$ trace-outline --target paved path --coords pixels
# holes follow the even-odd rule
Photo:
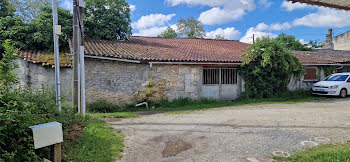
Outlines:
[[[313,143],[302,141],[310,141],[323,143],[314,139],[316,137],[325,137],[330,139],[330,142],[343,142],[350,139],[350,98],[347,99],[336,99],[329,101],[323,101],[292,104],[269,104],[219,108],[201,111],[196,111],[185,114],[160,114],[146,115],[133,119],[124,119],[120,121],[113,122],[109,122],[115,129],[119,129],[126,136],[125,141],[126,146],[123,159],[121,161],[220,161],[271,161],[271,152],[276,151],[285,151],[292,154],[294,152],[303,149],[302,143],[309,145]]]

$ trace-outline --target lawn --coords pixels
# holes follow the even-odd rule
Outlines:
[[[116,112],[112,113],[89,113],[88,115],[95,118],[109,117],[122,118],[134,118],[139,116],[139,115],[132,112]]]
[[[305,162],[309,161],[316,162],[349,162],[350,160],[350,141],[343,144],[328,144],[317,146],[301,152],[299,152],[295,154],[288,158],[274,157],[274,159],[280,162],[285,161],[285,162],[289,161],[294,162]]]
[[[78,132],[78,137],[75,138],[77,139],[67,140],[64,143],[64,158],[63,156],[64,161],[114,161],[121,158],[121,153],[124,147],[124,136],[114,130],[107,124],[102,120],[94,118],[90,118],[85,121],[82,125],[84,127],[80,135]],[[76,128],[72,131],[80,130]]]

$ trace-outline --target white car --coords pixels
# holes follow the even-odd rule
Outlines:
[[[336,73],[329,76],[322,81],[320,81],[314,84],[312,87],[313,94],[318,95],[338,96],[344,98],[348,96],[350,92],[350,73]]]

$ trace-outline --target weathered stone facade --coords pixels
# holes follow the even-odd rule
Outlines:
[[[333,38],[334,50],[350,50],[350,31],[346,32]]]
[[[309,90],[311,89],[313,84],[317,82],[318,82],[318,80],[322,80],[326,78],[327,77],[323,69],[321,69],[317,68],[317,74],[319,75],[317,80],[305,80],[304,77],[305,76],[297,77],[299,78],[293,77],[291,78],[287,88],[291,91],[300,90]]]
[[[55,85],[55,69],[53,68],[48,67],[44,67],[39,64],[34,64],[30,62],[25,61],[22,59],[17,59],[15,62],[17,63],[19,67],[13,71],[18,75],[19,79],[20,77],[20,83],[19,81],[18,87],[28,87],[38,89],[40,89],[48,87],[54,87]],[[70,98],[72,91],[72,69],[70,68],[62,68],[60,69],[61,89],[62,95],[65,96],[70,99]]]
[[[200,66],[176,65],[153,65],[152,68],[147,64],[124,63],[113,61],[90,59],[86,59],[86,83],[87,87],[86,92],[88,104],[99,100],[106,100],[113,103],[119,104],[130,103],[144,100],[146,97],[146,90],[145,86],[150,80],[154,85],[152,91],[151,99],[155,100],[164,99],[172,100],[181,97],[187,97],[195,99],[199,98],[199,70]]]

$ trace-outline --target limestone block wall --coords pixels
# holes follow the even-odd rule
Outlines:
[[[54,87],[55,85],[55,72],[54,68],[41,66],[41,64],[36,64],[29,62],[25,61],[22,59],[18,59],[14,61],[20,66],[16,69],[14,71],[20,79],[20,81],[16,88],[21,87],[28,87],[37,89],[41,89],[47,87]],[[62,68],[60,69],[61,89],[61,94],[65,96],[66,96],[69,100],[72,92],[72,69],[70,68]]]
[[[350,31],[347,32],[333,38],[334,51],[335,50],[350,50]]]
[[[287,88],[289,88],[287,89],[291,91],[300,90],[309,90],[311,89],[313,84],[319,81],[310,81],[304,80],[304,76],[302,76],[298,78],[294,77],[292,77],[289,84]],[[320,74],[319,79],[322,80],[326,78],[327,77],[323,69],[318,69],[317,68],[317,73],[319,73]],[[319,70],[321,71],[319,72],[318,72]]]
[[[200,66],[178,65],[153,65],[152,68],[147,64],[126,63],[113,61],[93,59],[86,59],[86,90],[87,102],[90,103],[100,100],[106,100],[113,103],[118,104],[132,103],[144,100],[146,96],[146,90],[145,86],[148,81],[151,81],[154,85],[152,92],[152,99],[158,100],[161,99],[167,99],[171,100],[182,97],[189,97],[195,99],[199,98],[199,72]]]

